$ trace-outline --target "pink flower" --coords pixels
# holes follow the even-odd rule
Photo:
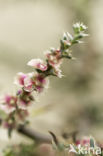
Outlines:
[[[33,100],[34,102],[34,99],[31,93],[29,92],[25,92],[27,91],[23,90],[20,92],[19,90],[20,95],[19,93],[18,96],[17,105],[19,109],[25,110],[28,108],[26,107],[30,105]]]
[[[87,145],[85,146],[90,145],[90,137],[84,137],[80,140],[77,140],[76,143],[76,145],[80,145],[79,144],[83,146]]]
[[[20,99],[18,99],[17,104],[19,109],[26,110],[27,109],[27,105],[28,105],[24,100]]]
[[[34,74],[35,73],[31,73],[25,74],[20,72],[20,73],[17,74],[17,77],[16,77],[14,82],[15,84],[20,86],[24,88],[24,90],[28,91],[29,92],[33,91],[33,88],[32,77]]]
[[[88,145],[89,144],[90,146],[90,138],[89,137],[85,137],[81,140],[81,144],[84,145]]]
[[[45,53],[49,64],[53,67],[60,66],[62,62],[61,58],[61,54],[60,50],[56,50],[54,49]]]
[[[61,72],[62,72],[59,67],[55,67],[54,69],[54,73],[57,77],[62,78],[63,76]]]
[[[33,83],[32,78],[34,75],[34,73],[29,73],[28,75],[24,80],[24,90],[28,92],[32,92],[34,88],[33,87]]]
[[[17,76],[14,81],[14,84],[22,86],[24,86],[24,80],[27,76],[28,75],[21,72],[20,72],[16,74],[18,75]]]
[[[35,90],[40,93],[41,92],[42,92],[44,88],[48,88],[49,82],[48,78],[46,78],[41,74],[37,74],[39,73],[35,74],[34,78],[33,76],[34,88]]]
[[[1,110],[2,110],[6,113],[9,114],[13,112],[14,110],[15,112],[16,107],[17,97],[10,95],[5,95],[2,99],[2,101],[0,106]]]
[[[48,85],[48,81],[49,82],[47,78],[45,78],[42,74],[36,73],[27,73],[29,74],[18,73],[17,79],[15,80],[16,84],[20,85],[20,87],[21,85],[23,89],[27,92],[33,92],[31,91],[35,90],[39,92],[42,92],[45,87],[46,89]]]
[[[38,69],[42,71],[46,71],[47,69],[47,64],[45,63],[40,59],[34,59],[30,60],[27,64],[28,65],[35,68],[36,69]]]
[[[13,121],[9,119],[10,120],[4,121],[3,122],[3,127],[9,129],[10,128],[14,128],[15,126],[15,122],[13,122]]]

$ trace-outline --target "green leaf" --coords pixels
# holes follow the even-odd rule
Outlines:
[[[90,147],[93,147],[94,149],[95,145],[95,141],[91,136],[90,141]]]
[[[8,137],[11,138],[12,131],[13,129],[12,128],[8,128]]]

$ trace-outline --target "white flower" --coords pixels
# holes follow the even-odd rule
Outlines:
[[[20,71],[17,75],[17,77],[16,77],[14,82],[15,84],[20,86],[25,88],[24,89],[24,90],[30,92],[33,90],[33,86],[32,77],[34,76],[34,72],[25,74],[21,72]]]
[[[13,112],[16,108],[11,106],[2,104],[1,106],[0,104],[0,109],[2,110],[7,114],[9,114]]]
[[[77,28],[81,30],[79,31],[83,31],[87,29],[87,27],[82,23],[77,23],[73,25],[73,28],[76,29]]]
[[[0,100],[0,109],[4,111],[5,113],[9,114],[15,110],[16,109],[16,105],[17,97],[12,95],[3,95],[5,96],[1,98],[3,99]]]
[[[33,59],[31,60],[26,64],[37,69],[41,70],[42,71],[46,71],[47,69],[47,64],[42,61],[44,60],[38,59]]]
[[[59,67],[55,67],[54,69],[54,73],[57,77],[61,78],[65,75],[62,75],[62,72],[60,68]]]
[[[27,76],[28,75],[21,72],[20,72],[18,73],[17,74],[17,75],[14,81],[14,84],[21,86],[24,86],[24,80]]]

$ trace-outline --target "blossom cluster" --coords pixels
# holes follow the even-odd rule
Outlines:
[[[90,146],[90,139],[92,138],[85,136],[83,138],[76,140],[75,144],[78,146],[79,145],[85,146],[86,145]]]
[[[52,48],[46,52],[45,53],[45,57],[46,57],[45,61],[42,60],[38,58],[39,59],[34,59],[30,60],[27,64],[28,66],[32,67],[33,71],[34,72],[28,73],[23,73],[21,72],[17,73],[16,77],[14,81],[14,84],[18,85],[20,88],[16,93],[15,95],[10,94],[4,95],[5,96],[1,98],[0,103],[0,109],[6,114],[2,120],[2,124],[10,130],[16,127],[18,123],[22,122],[23,121],[24,122],[28,114],[28,109],[26,108],[31,105],[34,100],[35,102],[35,97],[33,96],[33,92],[41,93],[46,88],[48,88],[49,82],[49,76],[55,76],[60,78],[63,76],[60,68],[64,58],[72,59],[73,57],[72,58],[70,47],[76,43],[80,43],[80,41],[79,40],[85,36],[86,36],[85,32],[86,28],[86,26],[80,23],[78,23],[73,25],[74,35],[74,36],[68,33],[64,33],[63,37],[60,41],[60,47],[56,49],[54,48]]]

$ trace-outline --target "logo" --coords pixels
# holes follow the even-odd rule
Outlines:
[[[100,155],[102,153],[101,148],[97,146],[95,147],[89,147],[85,145],[86,146],[81,146],[80,144],[77,146],[73,146],[75,145],[70,144],[69,151],[69,153],[74,153],[79,155],[83,154],[86,155],[84,154],[89,154],[90,155],[91,154],[96,155]]]

